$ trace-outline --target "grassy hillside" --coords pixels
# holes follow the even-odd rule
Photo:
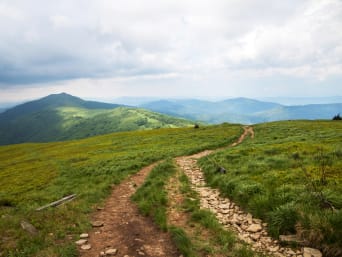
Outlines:
[[[281,234],[296,234],[300,238],[304,240],[307,245],[318,247],[324,252],[324,256],[342,256],[342,250],[342,122],[336,121],[291,121],[260,124],[255,126],[255,137],[232,149],[221,151],[210,157],[202,159],[200,163],[206,174],[206,178],[212,186],[219,188],[223,194],[231,198],[255,216],[266,220],[269,224],[269,232],[276,237]],[[221,175],[216,172],[218,166],[222,166],[227,170],[227,174]]]
[[[76,250],[73,242],[77,239],[78,234],[90,228],[88,216],[92,210],[92,206],[101,205],[101,201],[109,194],[112,185],[116,184],[129,175],[136,172],[144,166],[161,159],[192,153],[209,148],[214,148],[229,144],[236,139],[241,132],[240,126],[224,124],[219,126],[202,127],[198,129],[189,128],[175,129],[160,129],[145,131],[117,133],[85,139],[58,143],[30,144],[13,145],[0,147],[0,252],[4,251],[4,256],[69,256],[75,256]],[[60,207],[47,209],[39,212],[34,210],[38,207],[59,199],[66,195],[76,193],[76,200]],[[38,228],[39,233],[35,238],[20,228],[20,223],[24,219]]]
[[[118,106],[118,105],[87,101],[65,94],[59,94],[46,97],[39,100],[20,105],[5,112],[0,114],[0,145],[28,142],[45,142],[84,138],[91,136],[105,134],[113,132],[160,128],[185,127],[193,124],[189,121],[155,113],[141,109]]]

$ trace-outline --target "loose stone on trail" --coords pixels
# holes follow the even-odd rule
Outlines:
[[[90,236],[86,233],[82,233],[80,236],[81,239],[85,239],[89,237]]]
[[[84,244],[86,245],[82,245],[81,248],[83,250],[90,250],[91,249],[91,245],[89,244]]]
[[[91,223],[93,227],[100,227],[104,226],[104,223],[101,221],[95,221]]]
[[[83,245],[87,243],[89,241],[85,239],[81,239],[75,242],[77,246],[78,245]]]

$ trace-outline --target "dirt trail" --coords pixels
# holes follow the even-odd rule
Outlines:
[[[243,141],[248,135],[249,134],[251,135],[249,136],[253,139],[255,135],[253,128],[254,127],[251,127],[247,126],[243,128],[244,130],[243,135],[242,133],[238,140],[231,145],[231,146],[235,146],[243,142]]]
[[[115,186],[110,196],[105,203],[104,208],[99,208],[92,218],[93,222],[98,221],[104,225],[94,229],[90,232],[87,244],[91,246],[90,250],[80,250],[79,252],[81,257],[97,257],[104,253],[110,249],[117,249],[118,253],[114,256],[122,257],[145,256],[152,257],[179,256],[178,251],[172,242],[168,234],[163,232],[157,228],[150,218],[142,216],[139,212],[136,205],[130,200],[131,196],[144,181],[146,177],[155,165],[150,165],[124,181],[119,185]],[[102,256],[110,256],[109,254]]]
[[[203,173],[197,164],[197,160],[212,153],[214,151],[205,151],[194,155],[178,157],[176,161],[178,165],[188,177],[192,185],[192,189],[198,193],[200,197],[200,206],[213,212],[216,216],[219,222],[227,229],[235,231],[239,239],[251,245],[251,249],[268,255],[280,257],[296,257],[303,256],[303,252],[298,249],[295,251],[289,248],[282,247],[277,240],[274,240],[268,236],[267,229],[267,224],[259,220],[252,217],[252,215],[241,210],[238,205],[237,205],[229,199],[221,196],[218,190],[211,188],[206,185]],[[254,138],[254,131],[252,127],[244,127],[244,132],[236,142],[230,146],[233,147],[243,142],[243,141],[249,134],[251,138]]]
[[[85,257],[110,256],[105,254],[105,251],[117,249],[115,256],[122,257],[144,256],[151,257],[168,256],[166,257],[180,256],[179,252],[174,245],[168,233],[165,233],[158,229],[149,217],[145,217],[140,214],[136,205],[132,202],[130,198],[134,193],[138,187],[142,185],[146,177],[156,164],[144,168],[136,174],[128,178],[119,185],[115,186],[111,194],[106,201],[103,208],[98,208],[97,212],[92,215],[92,223],[99,222],[101,226],[95,227],[89,232],[89,236],[86,243],[79,247],[79,256]],[[245,137],[250,133],[253,138],[254,132],[251,127],[245,127],[244,132],[234,146],[242,142]],[[197,159],[212,153],[212,150],[207,150],[188,157],[179,157],[186,158]],[[83,251],[81,247],[87,245],[91,248]]]

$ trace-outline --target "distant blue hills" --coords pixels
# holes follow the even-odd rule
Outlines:
[[[199,100],[159,100],[146,103],[139,105],[139,107],[157,112],[188,119],[201,121],[213,124],[225,122],[229,122],[246,124],[250,124],[283,120],[306,119],[312,120],[319,119],[331,119],[335,115],[342,112],[342,103],[320,104],[312,104],[287,106],[276,103],[257,100],[246,98],[234,98],[215,102]]]

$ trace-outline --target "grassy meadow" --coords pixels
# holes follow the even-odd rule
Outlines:
[[[208,157],[204,157],[199,162],[205,173],[207,181],[211,186],[219,188],[222,194],[226,195],[255,216],[268,222],[270,234],[275,237],[284,234],[296,234],[305,244],[322,250],[325,256],[342,256],[342,123],[333,121],[283,121],[254,125],[255,139],[249,138],[237,147],[220,151]],[[227,174],[218,174],[217,169],[220,165],[227,170]]]
[[[215,148],[229,144],[237,139],[242,130],[240,125],[223,125],[195,128],[165,129],[158,129],[146,131],[128,132],[122,132],[79,140],[54,143],[24,144],[4,146],[0,147],[0,256],[37,256],[78,256],[74,243],[80,233],[86,231],[90,228],[89,215],[96,206],[101,204],[110,191],[113,184],[117,184],[129,175],[138,171],[143,167],[156,161],[197,152],[206,149]],[[77,198],[73,201],[59,207],[36,212],[36,208],[59,199],[70,194],[77,194]],[[35,237],[20,228],[20,224],[23,220],[27,221],[36,227],[39,232]]]

